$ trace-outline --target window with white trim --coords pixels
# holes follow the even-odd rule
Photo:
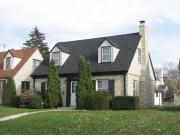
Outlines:
[[[28,90],[30,90],[30,81],[22,81],[21,84],[21,91],[22,93]]]
[[[98,84],[97,82],[97,89],[100,90],[107,90],[108,92],[108,86],[109,88],[108,84],[108,80],[97,80]]]
[[[7,81],[3,80],[0,80],[0,89],[4,89],[5,83]]]
[[[58,66],[60,65],[60,52],[52,52],[52,59],[55,61],[55,65]]]
[[[137,80],[133,80],[133,96],[137,96]]]
[[[110,62],[111,60],[111,47],[109,46],[105,46],[107,47],[102,47],[101,50],[102,56],[101,54],[102,58],[102,62]]]
[[[11,69],[11,57],[7,57],[6,60],[6,69]]]
[[[33,71],[38,67],[41,62],[40,60],[34,59],[33,60]]]
[[[71,93],[76,93],[77,81],[71,81]]]

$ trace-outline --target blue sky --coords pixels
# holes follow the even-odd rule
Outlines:
[[[73,40],[103,36],[113,35],[136,32],[138,31],[139,20],[146,20],[146,24],[149,28],[149,48],[154,66],[159,67],[163,66],[170,62],[178,64],[180,53],[180,2],[177,0],[129,0],[123,1],[125,0],[33,0],[29,1],[25,0],[0,0],[0,51],[3,51],[3,43],[7,44],[5,50],[13,48],[16,49],[23,47],[23,43],[28,39],[28,34],[34,26],[38,26],[40,30],[46,34],[46,42],[48,42],[50,48],[52,48],[56,42]]]

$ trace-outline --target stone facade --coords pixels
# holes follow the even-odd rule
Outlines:
[[[141,39],[139,43],[136,51],[130,65],[129,70],[126,74],[122,75],[118,74],[114,75],[105,75],[93,76],[91,79],[96,80],[96,84],[95,88],[97,91],[97,80],[114,80],[114,96],[125,96],[123,95],[130,96],[134,96],[134,84],[133,86],[134,81],[137,81],[137,87],[135,95],[140,97],[140,106],[144,108],[152,107],[153,105],[153,100],[155,88],[155,76],[153,70],[152,64],[150,60],[148,49],[148,31],[146,25],[145,27],[145,22],[141,22],[139,28],[139,32],[141,36]],[[66,103],[68,99],[65,99],[68,97],[69,93],[67,93],[67,91],[69,92],[71,87],[67,86],[69,82],[67,78],[61,78],[61,88],[63,99],[63,106],[64,106],[68,105]],[[98,51],[98,63],[101,63],[101,47],[104,46],[113,46],[107,41],[105,41],[99,46]],[[39,90],[41,89],[41,82],[46,81],[48,80],[46,79],[36,79],[35,82],[35,88]],[[139,64],[139,55],[138,50],[140,49],[141,51],[141,61]],[[110,50],[116,52],[115,54],[121,53],[122,50],[118,49],[120,50]],[[112,58],[111,63],[115,59],[113,55],[111,58]]]
[[[139,31],[141,36],[141,41],[142,55],[142,69],[141,73],[140,90],[140,103],[141,107],[148,108],[153,106],[153,101],[154,101],[153,97],[155,89],[155,78],[152,78],[151,76],[152,72],[150,68],[152,68],[152,66],[150,62],[149,56],[148,45],[148,28],[146,26],[144,21],[142,21],[139,27]]]

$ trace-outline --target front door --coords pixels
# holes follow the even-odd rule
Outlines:
[[[41,96],[44,100],[46,88],[46,82],[41,82]]]
[[[76,106],[76,91],[77,81],[71,81],[71,106],[74,107]]]

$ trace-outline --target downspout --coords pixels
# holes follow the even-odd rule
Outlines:
[[[126,96],[126,72],[124,75],[124,96]]]
[[[35,77],[33,77],[33,88],[35,91]]]

